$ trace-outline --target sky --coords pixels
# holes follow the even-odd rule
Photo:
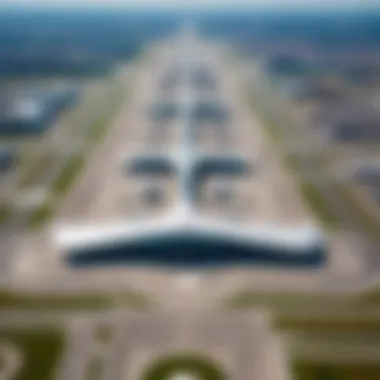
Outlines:
[[[19,6],[26,5],[36,7],[46,6],[51,8],[55,6],[62,7],[83,7],[81,6],[101,7],[105,6],[142,7],[148,8],[151,6],[163,8],[169,8],[194,7],[198,8],[217,7],[229,7],[234,8],[238,6],[243,8],[247,7],[254,8],[297,8],[353,8],[375,7],[380,8],[380,0],[0,0],[0,5]]]

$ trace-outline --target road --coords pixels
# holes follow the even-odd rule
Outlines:
[[[99,378],[103,380],[109,379],[120,380],[127,378],[138,380],[147,363],[151,363],[165,355],[175,355],[182,352],[191,352],[214,359],[229,376],[232,380],[267,379],[286,380],[281,374],[284,370],[276,372],[285,363],[281,363],[281,348],[268,327],[265,315],[256,312],[245,314],[223,316],[218,313],[189,313],[185,315],[175,312],[168,313],[142,314],[124,311],[76,313],[49,313],[42,318],[41,314],[20,312],[0,314],[0,327],[13,328],[31,328],[49,324],[57,326],[58,322],[64,329],[66,336],[66,348],[57,370],[56,380],[80,380],[84,378],[92,359],[97,358],[101,361],[103,371]],[[111,336],[109,341],[97,341],[96,331],[101,325],[110,328]]]

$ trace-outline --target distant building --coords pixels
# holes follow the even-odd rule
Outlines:
[[[61,113],[65,109],[74,106],[78,101],[80,94],[78,88],[64,87],[66,88],[40,89],[30,89],[4,94],[0,98],[0,135],[38,134],[47,129]]]
[[[380,160],[374,162],[358,163],[353,170],[353,179],[358,182],[369,185],[376,185],[380,184]]]
[[[347,80],[357,85],[363,84],[364,85],[371,85],[376,81],[380,81],[380,65],[379,60],[372,57],[372,60],[368,61],[360,62],[355,62],[348,65],[342,69],[342,73]]]
[[[289,87],[289,92],[294,99],[299,101],[306,100],[310,100],[323,102],[338,101],[344,98],[344,90],[342,86],[335,81],[329,80],[306,80],[298,80],[296,83]]]
[[[278,76],[293,77],[302,76],[309,73],[310,69],[310,65],[301,57],[297,55],[284,53],[277,53],[267,58],[266,63],[266,68],[271,75]]]
[[[340,102],[340,104],[333,103],[319,108],[313,116],[313,121],[315,126],[326,133],[332,140],[343,142],[363,142],[367,141],[380,140],[380,111],[367,105],[359,104],[352,102]]]
[[[10,149],[4,148],[0,148],[0,174],[6,173],[7,172],[14,166],[15,162],[15,157],[14,152]]]

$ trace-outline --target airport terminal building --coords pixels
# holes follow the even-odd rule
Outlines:
[[[1,96],[0,99],[0,136],[38,135],[46,131],[62,113],[65,110],[75,106],[79,100],[80,96],[80,92],[78,88],[74,87],[64,87],[66,88],[31,89],[21,90]]]
[[[157,235],[138,242],[117,242],[111,241],[96,247],[92,246],[68,249],[65,255],[69,263],[74,266],[91,266],[113,264],[138,264],[154,266],[185,268],[220,267],[224,266],[257,265],[305,267],[314,267],[322,265],[325,261],[326,247],[322,242],[313,242],[297,247],[282,246],[274,244],[265,244],[258,242],[254,245],[249,245],[245,243],[223,237],[217,238],[185,230],[163,236]]]
[[[179,211],[159,222],[138,222],[131,224],[117,224],[104,227],[90,227],[66,226],[57,228],[55,235],[57,246],[69,264],[76,267],[120,264],[186,268],[208,268],[212,267],[262,265],[270,266],[317,267],[325,263],[328,247],[323,233],[314,228],[284,228],[260,225],[232,225],[226,221],[205,219],[194,215],[191,219]]]

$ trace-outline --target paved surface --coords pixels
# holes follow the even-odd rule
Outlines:
[[[198,54],[209,64],[219,81],[217,94],[210,91],[201,94],[205,98],[210,97],[228,105],[233,112],[229,130],[233,137],[227,146],[216,138],[219,132],[211,124],[206,126],[198,140],[200,148],[209,149],[214,152],[237,152],[248,160],[254,168],[252,175],[238,179],[212,178],[201,188],[200,210],[204,213],[227,217],[245,222],[259,221],[282,225],[297,225],[312,221],[311,213],[298,194],[289,172],[283,167],[280,155],[267,140],[257,119],[251,112],[243,97],[241,89],[248,74],[240,67],[231,68],[225,60],[221,59],[218,50],[206,47]],[[88,164],[82,177],[63,205],[58,220],[71,223],[104,223],[115,220],[133,221],[137,216],[151,214],[157,217],[168,212],[180,193],[175,177],[154,182],[163,190],[166,199],[158,208],[148,208],[140,198],[148,181],[121,175],[122,167],[126,159],[151,147],[153,126],[146,112],[149,105],[165,98],[159,85],[163,72],[167,69],[178,52],[178,48],[168,44],[154,51],[150,62],[141,66],[137,71],[134,90],[116,118],[108,136]],[[12,266],[16,286],[43,291],[47,289],[51,291],[94,290],[106,289],[112,291],[131,288],[147,292],[160,301],[163,306],[170,309],[186,303],[175,281],[184,274],[156,268],[105,268],[85,271],[75,270],[66,267],[59,253],[50,240],[51,236],[49,230],[21,240],[19,252]],[[225,291],[247,287],[263,290],[336,291],[344,291],[348,282],[350,290],[356,285],[353,276],[367,275],[367,269],[360,255],[350,253],[363,251],[359,238],[342,234],[332,238],[330,257],[326,267],[316,270],[253,268],[236,268],[195,274],[208,286],[193,290],[194,305],[198,304],[200,309],[212,307]],[[215,189],[219,181],[228,182],[235,194],[230,204],[222,204],[215,199]],[[175,121],[167,125],[166,144],[161,145],[165,151],[178,148],[178,125]],[[172,297],[164,297],[168,292]]]
[[[342,235],[332,240],[332,249],[328,265],[318,270],[247,268],[232,268],[210,271],[175,271],[153,268],[104,268],[85,271],[65,267],[59,252],[52,250],[48,234],[42,232],[22,239],[19,252],[12,266],[14,276],[12,286],[41,292],[84,291],[122,292],[128,289],[146,292],[156,304],[157,309],[149,313],[135,313],[118,310],[101,313],[24,313],[12,312],[0,314],[0,324],[11,326],[27,326],[39,324],[61,325],[66,329],[68,347],[57,372],[58,380],[82,380],[92,359],[99,358],[103,364],[101,379],[141,379],[141,373],[147,364],[163,355],[191,351],[214,358],[231,379],[288,380],[282,341],[271,331],[266,314],[259,309],[249,314],[226,314],[216,311],[224,297],[240,290],[252,289],[258,291],[336,292],[352,291],[357,284],[353,279],[359,278],[366,270],[357,256],[350,255],[353,246],[361,240]],[[165,134],[156,135],[146,116],[146,107],[162,95],[155,87],[176,49],[166,46],[153,53],[151,64],[140,68],[136,76],[136,91],[118,114],[107,138],[89,163],[83,176],[63,206],[59,216],[60,220],[82,223],[90,220],[101,222],[117,219],[133,218],[143,211],[160,214],[169,210],[179,193],[175,177],[160,183],[168,200],[157,210],[149,210],[139,201],[143,184],[135,179],[121,176],[120,171],[126,156],[163,146],[168,150],[178,147],[178,126],[175,122],[165,126]],[[199,206],[203,212],[244,220],[296,224],[311,220],[312,216],[298,195],[288,172],[281,164],[281,159],[267,141],[256,118],[251,115],[239,93],[242,78],[234,75],[240,70],[231,70],[212,49],[207,48],[200,55],[209,61],[220,79],[221,100],[234,109],[230,132],[234,132],[229,144],[218,139],[219,134],[214,125],[205,125],[198,137],[199,147],[212,152],[238,152],[259,169],[251,177],[230,182],[238,196],[228,207],[222,208],[215,200],[213,187],[226,178],[212,178],[202,190]],[[96,338],[97,327],[105,324],[112,327],[112,336],[109,342],[99,343]],[[375,316],[380,311],[371,310]],[[214,95],[205,92],[205,97]]]
[[[266,315],[260,312],[241,314],[222,315],[212,312],[203,313],[191,312],[184,314],[179,311],[149,314],[121,311],[68,313],[48,312],[43,316],[37,312],[23,313],[17,312],[0,314],[0,326],[10,328],[30,328],[49,325],[62,326],[66,332],[66,348],[56,372],[56,380],[80,380],[84,378],[93,359],[99,360],[102,365],[101,379],[139,379],[146,366],[161,357],[185,353],[191,353],[213,359],[229,379],[267,379],[286,380],[286,375],[282,344],[270,329]],[[99,341],[96,335],[99,327],[109,327],[110,337],[105,341]]]
[[[222,292],[229,288],[229,283],[211,274],[169,272],[152,268],[116,268],[109,270],[96,270],[86,273],[66,268],[57,252],[49,249],[49,231],[27,236],[21,240],[15,259],[12,264],[14,286],[24,288],[50,292],[56,290],[66,291],[81,288],[82,291],[142,289],[159,302],[160,311],[150,314],[137,314],[118,311],[107,313],[42,314],[37,311],[29,313],[11,313],[0,315],[0,324],[14,326],[58,324],[66,329],[68,347],[57,371],[57,379],[83,379],[93,358],[100,357],[104,364],[102,379],[139,379],[146,364],[165,354],[191,351],[214,358],[226,373],[229,379],[267,379],[286,380],[286,373],[281,344],[268,327],[265,315],[257,312],[247,316],[219,315],[213,311]],[[146,208],[139,201],[141,186],[132,178],[124,178],[120,172],[124,157],[132,152],[143,152],[155,138],[151,136],[152,128],[146,117],[146,107],[161,96],[152,90],[152,85],[160,79],[160,69],[142,66],[136,77],[136,94],[119,112],[111,131],[97,153],[89,163],[83,176],[62,207],[58,220],[79,223],[83,221],[105,221],[135,216]],[[236,130],[230,150],[239,145],[238,151],[250,160],[256,157],[250,153],[258,150],[259,134],[250,124],[247,111],[238,109],[239,98],[228,99],[229,93],[237,90],[235,80],[225,72],[220,74],[225,78],[226,101],[236,105],[233,122]],[[268,209],[249,213],[247,208],[237,207],[235,212],[249,214],[251,219],[267,214],[267,220],[284,217],[272,207],[273,200],[261,187],[253,190],[259,199],[258,203],[268,202]],[[211,128],[200,139],[205,148],[216,151],[225,152],[226,146],[215,141],[215,129]],[[103,347],[95,338],[96,330],[103,322],[113,327],[113,339]],[[169,201],[158,212],[167,211],[178,195],[177,183],[171,179],[162,184]],[[178,148],[178,125],[167,125],[165,148]],[[161,52],[152,62],[166,66],[167,62]],[[253,177],[251,184],[247,181],[240,184],[246,192],[257,180]]]
[[[152,97],[149,87],[155,78],[150,71],[143,66],[137,72],[134,83],[137,87],[133,96],[128,99],[117,116],[111,131],[95,156],[89,161],[84,174],[73,191],[61,207],[61,219],[76,222],[85,222],[89,223],[106,222],[123,218],[129,216],[133,218],[140,209],[138,196],[139,192],[138,184],[134,180],[132,183],[122,174],[123,162],[129,153],[139,151],[139,142],[144,132],[142,125],[145,119],[141,120],[140,114],[144,112]]]
[[[213,314],[166,314],[144,315],[123,313],[112,318],[104,317],[100,314],[88,321],[82,320],[82,326],[79,318],[75,328],[69,331],[69,349],[62,363],[59,379],[82,379],[91,358],[97,357],[102,363],[103,370],[100,379],[139,379],[146,366],[163,357],[183,353],[191,353],[213,359],[229,379],[270,379],[285,380],[282,358],[281,345],[267,328],[265,317],[257,313],[248,315],[230,316],[225,317]],[[94,330],[105,322],[111,327],[111,338],[109,342],[101,343],[94,341]]]
[[[23,357],[21,352],[15,347],[7,342],[0,342],[0,355],[2,366],[0,370],[0,380],[10,380],[16,377],[20,369],[23,364]]]
[[[135,79],[136,88],[133,95],[117,117],[111,132],[96,156],[88,165],[83,177],[62,207],[61,215],[65,220],[83,223],[99,223],[117,219],[133,220],[139,214],[168,212],[172,203],[179,194],[174,182],[169,180],[164,183],[158,183],[168,201],[156,210],[148,209],[141,199],[141,195],[144,185],[141,180],[125,175],[121,175],[123,158],[138,153],[144,153],[154,145],[166,151],[178,149],[179,138],[179,127],[175,122],[163,127],[165,132],[158,142],[155,135],[157,127],[151,120],[147,111],[151,105],[166,98],[159,85],[162,77],[178,53],[178,47],[169,45],[161,49],[151,64],[143,67],[139,70]],[[237,152],[248,160],[257,170],[252,176],[233,186],[241,203],[226,212],[246,220],[257,220],[277,224],[301,224],[311,219],[286,172],[262,135],[261,128],[257,120],[253,119],[250,111],[242,98],[240,78],[235,77],[233,70],[220,59],[220,53],[200,46],[198,54],[207,63],[219,80],[217,93],[211,91],[203,92],[202,98],[228,105],[232,112],[231,122],[227,126],[233,141],[225,143],[219,142],[220,126],[205,123],[199,129],[199,148],[214,153]],[[213,212],[212,202],[202,202],[202,208],[206,212]]]

